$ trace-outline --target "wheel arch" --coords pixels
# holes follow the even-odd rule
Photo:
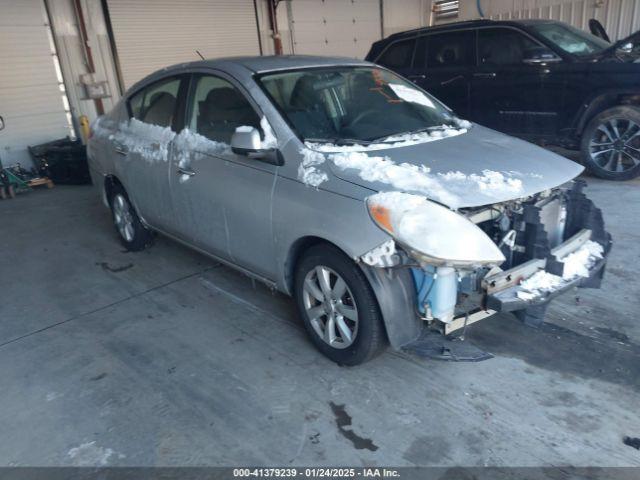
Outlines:
[[[118,177],[112,174],[110,174],[105,176],[104,180],[103,189],[105,198],[108,205],[110,205],[111,196],[116,186],[120,187],[126,191],[126,189],[122,183],[118,178]]]
[[[576,135],[581,136],[589,123],[596,115],[610,108],[618,106],[640,106],[640,92],[636,91],[629,91],[621,92],[609,92],[598,94],[585,104],[583,111],[578,116],[576,123]]]
[[[294,279],[296,266],[306,251],[312,247],[321,244],[325,244],[336,248],[346,255],[349,256],[340,246],[324,238],[313,235],[308,235],[297,239],[297,240],[292,243],[285,258],[283,275],[284,287],[287,294],[292,295],[294,291]]]
[[[423,327],[422,322],[418,317],[415,310],[416,300],[415,286],[409,269],[394,269],[369,267],[360,262],[355,262],[363,273],[373,291],[377,303],[383,319],[385,333],[389,342],[394,349],[398,349],[419,337]],[[321,244],[329,245],[337,249],[353,260],[353,256],[349,255],[345,250],[335,243],[319,236],[309,235],[297,239],[290,247],[284,264],[284,287],[289,295],[294,295],[294,279],[296,266],[304,254],[309,248]]]

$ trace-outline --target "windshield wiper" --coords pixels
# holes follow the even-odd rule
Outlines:
[[[366,145],[373,143],[370,141],[357,139],[343,138],[305,138],[303,141],[313,143],[327,143],[338,146]]]
[[[409,135],[421,133],[434,131],[443,130],[447,128],[458,128],[457,126],[449,124],[444,124],[442,125],[426,127],[415,130],[395,133],[387,135],[371,140],[371,143],[375,142],[377,143],[382,142],[386,139],[391,137]]]

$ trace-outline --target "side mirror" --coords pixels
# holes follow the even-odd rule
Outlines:
[[[562,60],[557,55],[550,50],[544,47],[537,47],[525,51],[522,59],[523,63],[528,64],[542,64],[559,62]]]
[[[3,130],[5,126],[4,120],[2,116],[0,116],[0,130]]]
[[[284,164],[283,158],[279,150],[271,148],[266,149],[262,147],[262,142],[259,131],[255,127],[242,126],[235,129],[231,139],[231,148],[234,153],[275,165],[280,166]]]
[[[616,48],[616,51],[621,53],[628,54],[633,53],[634,46],[634,42],[624,42]]]

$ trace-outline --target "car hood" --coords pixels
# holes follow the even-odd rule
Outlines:
[[[466,133],[417,144],[355,153],[351,152],[327,153],[330,167],[334,175],[343,180],[377,191],[401,191],[422,195],[453,208],[476,207],[525,197],[560,185],[578,176],[584,169],[581,165],[530,143],[508,136],[475,124]],[[363,167],[361,160],[364,153],[366,161],[375,160],[373,169]],[[354,155],[362,157],[355,162],[348,162]]]
[[[608,60],[612,59],[624,62],[637,62],[640,55],[638,49],[640,45],[640,31],[637,31],[625,38],[612,43],[612,45],[601,52],[593,56],[593,60],[598,61]],[[627,51],[621,50],[621,47],[627,44],[631,44],[631,50]]]

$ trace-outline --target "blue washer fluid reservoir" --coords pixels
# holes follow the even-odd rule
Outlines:
[[[417,294],[418,309],[421,314],[426,314],[425,305],[429,305],[433,317],[445,322],[448,322],[453,319],[455,306],[457,299],[457,276],[454,268],[448,267],[437,267],[429,266],[423,269],[411,268],[416,288]]]

